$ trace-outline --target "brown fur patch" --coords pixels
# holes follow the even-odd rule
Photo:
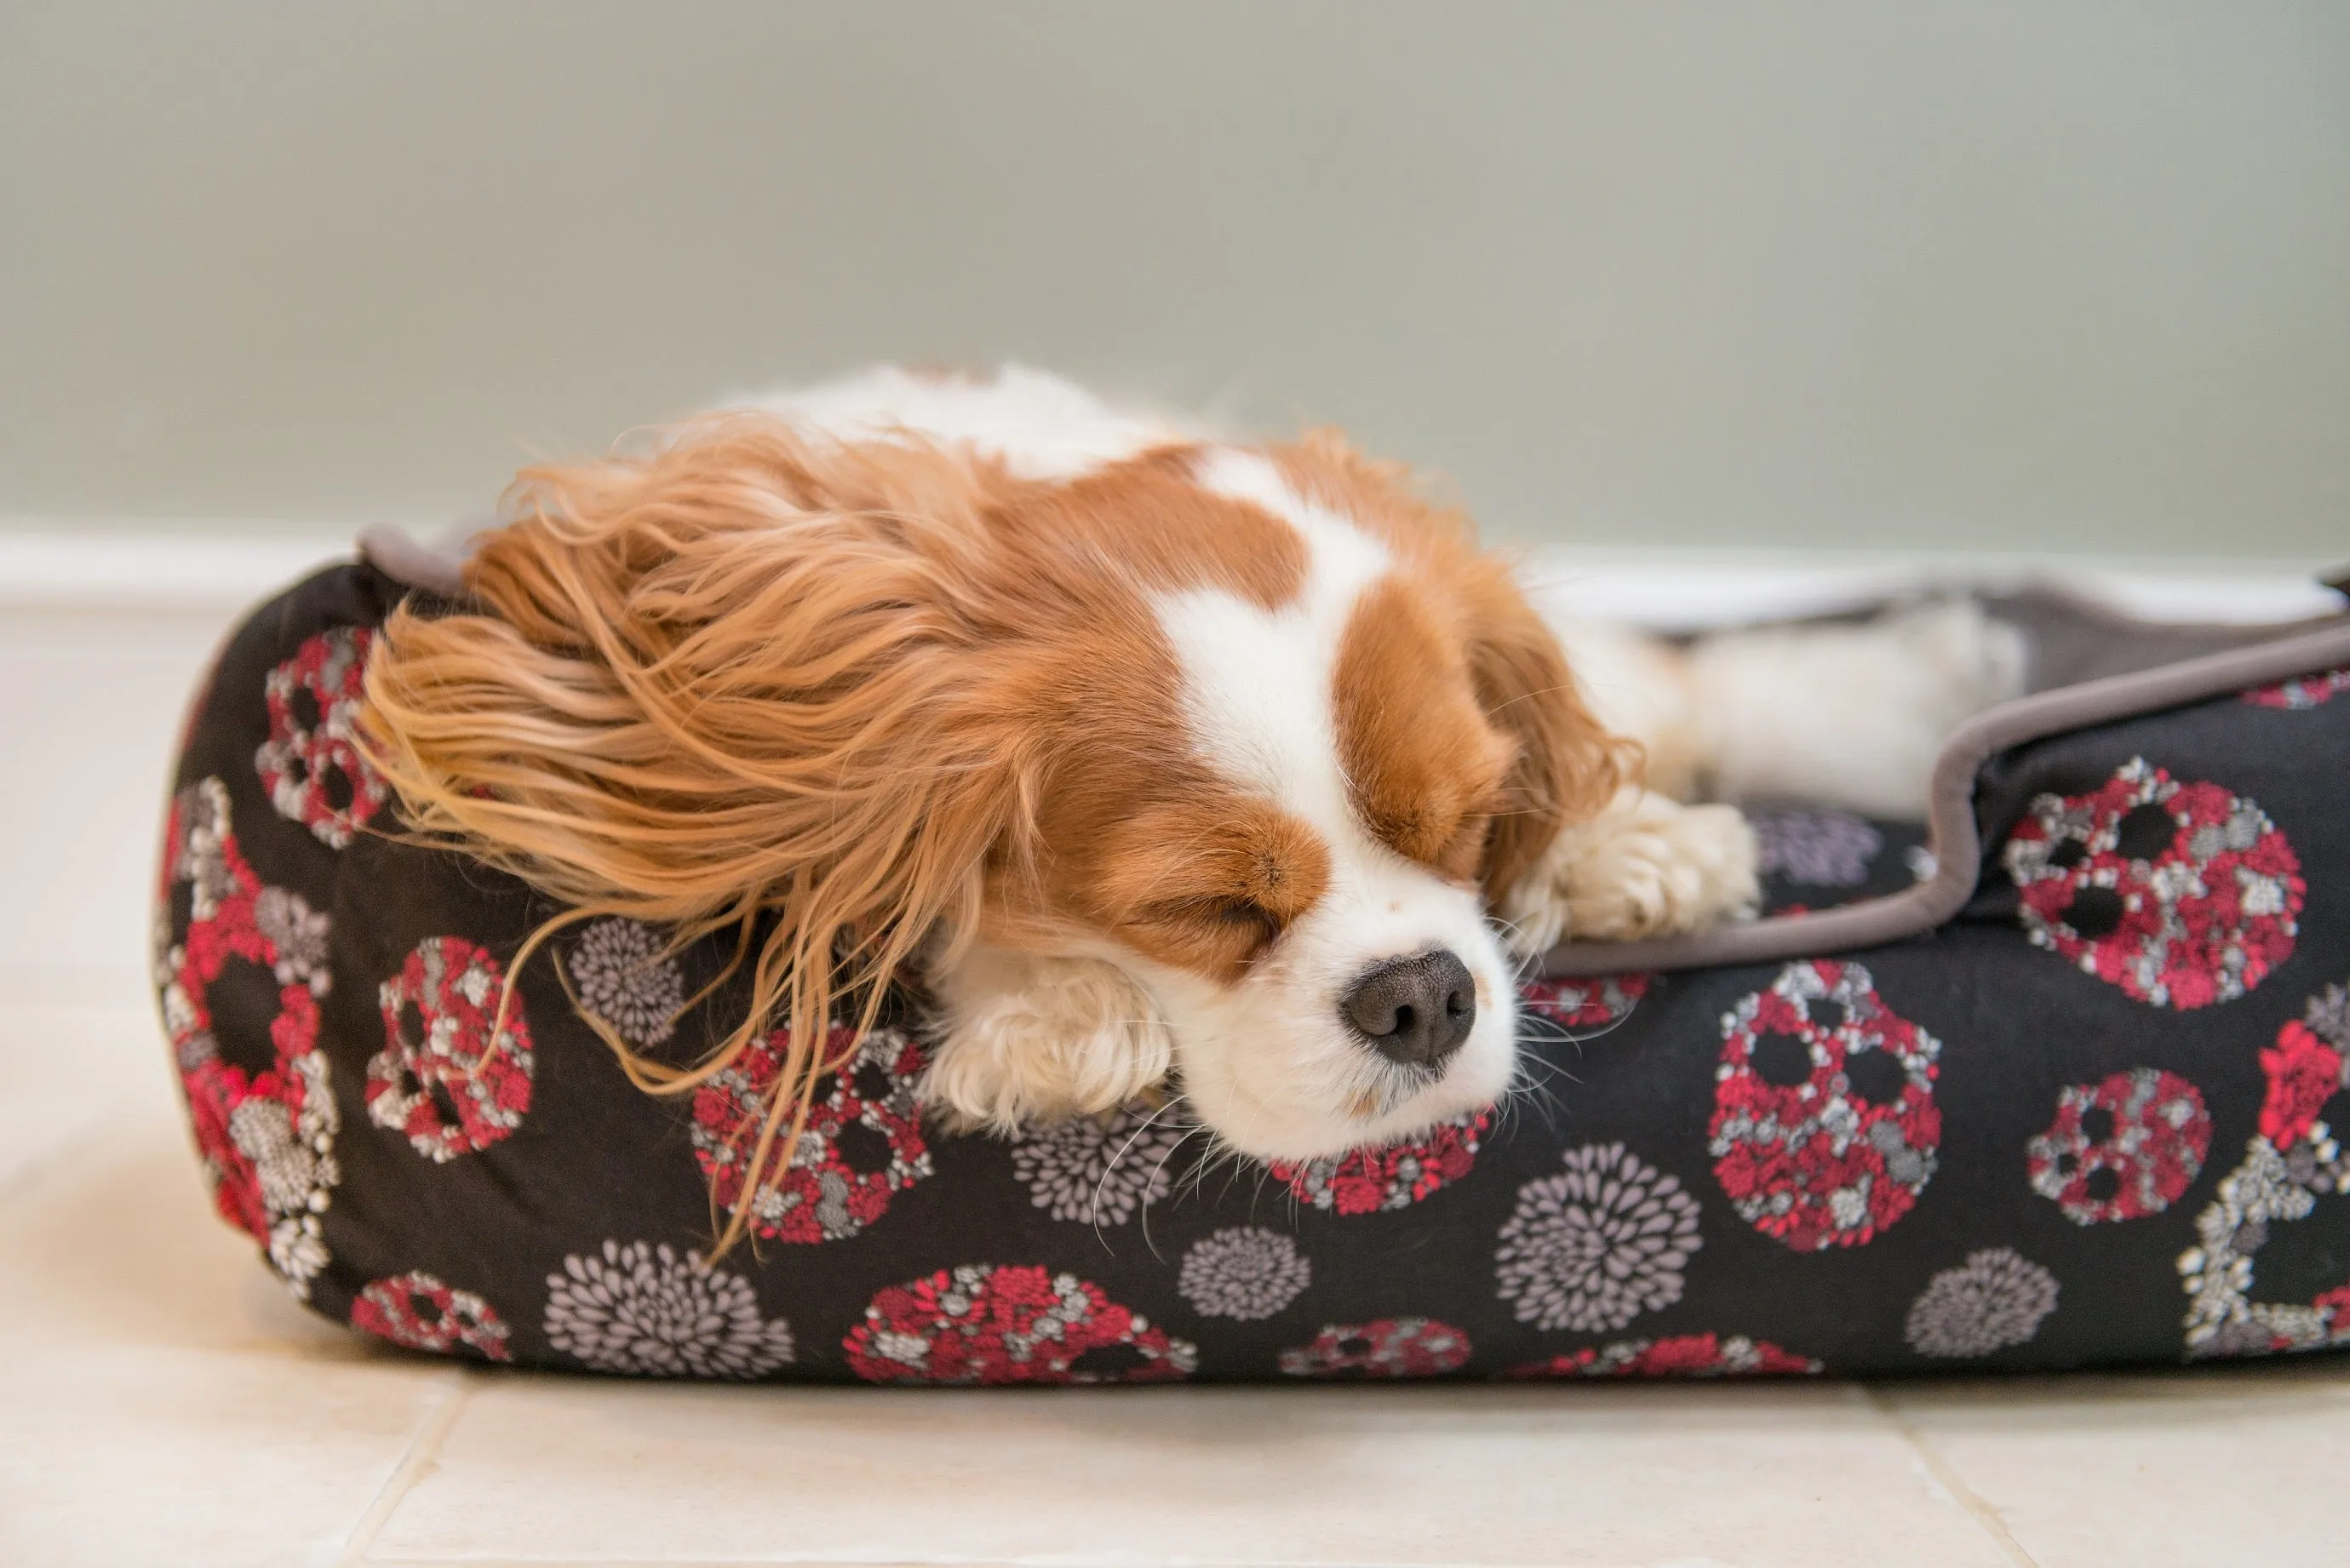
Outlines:
[[[1159,961],[1222,981],[1232,982],[1321,897],[1329,875],[1328,851],[1316,833],[1268,803],[1243,795],[1203,775],[1179,773],[1136,799],[1071,791],[1066,806],[1107,808],[1090,824],[1064,817],[1046,835],[1061,846],[1053,880],[1064,913]]]
[[[1181,717],[1180,674],[1149,603],[1153,592],[1213,586],[1269,609],[1295,597],[1308,563],[1305,544],[1286,523],[1191,483],[1192,449],[1176,443],[1067,483],[1020,482],[999,462],[911,441],[848,445],[806,438],[771,415],[704,420],[644,455],[527,471],[466,574],[473,606],[451,615],[393,614],[368,674],[369,747],[421,830],[512,870],[584,915],[628,914],[677,933],[737,932],[751,980],[748,1012],[708,1059],[687,1070],[617,1052],[640,1085],[672,1094],[704,1081],[782,1020],[829,1017],[844,984],[868,1007],[939,927],[1036,949],[1106,933],[1158,960],[1230,981],[1323,893],[1329,855],[1311,828],[1217,779],[1195,754]],[[1428,864],[1504,888],[1568,819],[1605,802],[1629,760],[1582,709],[1556,646],[1498,564],[1476,553],[1465,521],[1416,495],[1402,472],[1319,437],[1272,452],[1294,487],[1385,539],[1399,563],[1348,628],[1335,700],[1358,809],[1391,844]],[[817,1075],[816,1031],[795,1031],[785,1074],[744,1155],[754,1171],[795,1144]],[[1495,814],[1479,861],[1477,817]]]
[[[1341,762],[1356,810],[1375,836],[1401,855],[1463,883],[1475,881],[1503,779],[1516,750],[1483,716],[1466,666],[1462,639],[1449,606],[1428,587],[1392,575],[1371,585],[1356,605],[1342,640],[1335,672],[1333,708]]]
[[[1556,640],[1518,588],[1504,560],[1477,548],[1473,529],[1460,513],[1430,501],[1402,465],[1364,458],[1334,432],[1314,432],[1278,454],[1285,476],[1302,496],[1347,515],[1387,543],[1398,557],[1394,576],[1421,596],[1419,608],[1398,620],[1408,640],[1434,627],[1436,640],[1457,647],[1469,686],[1486,721],[1514,750],[1491,798],[1492,820],[1475,874],[1491,898],[1520,880],[1565,825],[1596,815],[1641,768],[1638,745],[1605,732],[1583,701]],[[1465,779],[1482,770],[1485,756],[1465,753],[1457,764]],[[1390,669],[1364,684],[1426,678]],[[1408,767],[1389,771],[1420,778],[1419,797],[1433,798],[1425,774]],[[1407,819],[1414,788],[1394,793]],[[1365,644],[1385,635],[1366,628]],[[1383,758],[1393,754],[1383,742],[1374,748]]]
[[[1025,845],[1004,844],[992,864],[982,932],[1003,945],[1052,949],[1076,935],[1109,936],[1156,960],[1222,981],[1232,979],[1320,894],[1328,855],[1311,830],[1220,780],[1197,756],[1182,718],[1181,676],[1150,601],[1151,594],[1212,587],[1269,609],[1295,597],[1307,563],[1305,543],[1282,521],[1199,490],[1188,478],[1191,452],[1173,448],[1064,485],[1026,492],[996,514],[996,544],[1061,623],[1023,634],[1035,653],[1022,676],[1035,744],[1045,756],[1036,775],[1033,836]],[[1025,611],[1031,600],[1007,580],[1006,594]]]

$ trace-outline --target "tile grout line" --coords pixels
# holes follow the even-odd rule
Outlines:
[[[926,1557],[877,1559],[742,1557],[712,1558],[532,1558],[462,1556],[452,1557],[368,1559],[367,1568],[1028,1568],[1036,1559]],[[1395,1563],[1375,1559],[1320,1560],[1322,1559],[1200,1559],[1199,1568],[1461,1568],[1457,1562]],[[1082,1567],[1121,1561],[1110,1557],[1081,1557],[1069,1560]]]
[[[1018,1559],[887,1559],[866,1561],[785,1558],[663,1559],[466,1557],[370,1559],[368,1568],[1022,1568]],[[1207,1563],[1204,1568],[1360,1568],[1351,1563],[1302,1564],[1292,1563],[1260,1564],[1250,1561]]]
[[[440,1447],[470,1397],[482,1375],[470,1368],[455,1368],[455,1382],[425,1418],[387,1480],[349,1532],[336,1561],[338,1568],[362,1563],[378,1535],[401,1501],[435,1466]]]
[[[1863,1386],[1864,1397],[1915,1452],[1933,1478],[1966,1510],[1991,1540],[2018,1568],[2041,1568],[2036,1560],[2020,1544],[1995,1507],[1981,1496],[1905,1417],[1888,1397],[1873,1385]]]
[[[480,1557],[370,1559],[367,1568],[1024,1568],[1018,1559],[883,1559],[864,1561],[827,1558],[619,1559]],[[1251,1561],[1205,1563],[1204,1568],[1359,1568],[1351,1563],[1257,1563]],[[1079,1559],[1080,1564],[1101,1560]]]

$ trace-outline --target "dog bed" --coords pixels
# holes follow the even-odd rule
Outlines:
[[[1759,813],[1773,918],[1673,943],[1562,949],[1527,987],[1526,1093],[1406,1145],[1296,1166],[1209,1159],[1198,1131],[1140,1110],[1003,1139],[941,1135],[912,1105],[924,1045],[899,1020],[828,1081],[790,1168],[746,1192],[729,1135],[761,1106],[774,1062],[756,1052],[689,1097],[656,1100],[632,1087],[578,1007],[640,1047],[691,1058],[740,997],[725,988],[672,1021],[723,959],[616,919],[566,929],[524,968],[503,1030],[495,1012],[517,947],[553,909],[522,886],[463,857],[400,842],[395,805],[352,743],[369,636],[414,583],[450,587],[395,545],[317,575],[257,611],[224,649],[182,743],[160,879],[157,959],[163,1019],[212,1200],[312,1310],[403,1346],[490,1362],[658,1376],[924,1384],[1921,1372],[2164,1362],[2350,1345],[2350,1163],[2334,1129],[2350,1112],[2350,616],[2281,628],[2158,628],[2039,595],[1997,606],[2031,630],[2042,692],[1979,719],[1949,747],[1926,827],[1794,808]],[[707,1260],[716,1206],[749,1205],[754,1244]]]

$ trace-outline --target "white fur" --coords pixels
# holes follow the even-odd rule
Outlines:
[[[1337,651],[1357,598],[1389,566],[1386,548],[1347,521],[1292,496],[1272,463],[1258,453],[1216,448],[1199,462],[1196,477],[1202,489],[1257,506],[1289,523],[1307,543],[1310,565],[1297,601],[1269,613],[1224,590],[1203,590],[1163,596],[1157,604],[1160,628],[1173,646],[1186,678],[1184,696],[1195,747],[1231,781],[1265,796],[1323,831],[1353,820],[1337,754],[1333,689]]]
[[[1882,816],[1918,818],[1925,813],[1932,767],[1950,732],[1971,714],[2023,694],[2027,649],[2018,629],[1993,619],[1970,599],[1950,599],[1903,607],[1863,625],[1788,628],[1719,634],[1700,640],[1689,654],[1691,709],[1717,797],[1736,800],[1794,800],[1840,806]]]
[[[1628,786],[1595,819],[1562,829],[1534,870],[1502,898],[1499,912],[1509,924],[1512,947],[1531,958],[1566,940],[1622,940],[1687,932],[1728,920],[1752,918],[1759,900],[1758,850],[1752,826],[1735,808],[1724,805],[1685,805],[1649,790]]]
[[[1222,985],[1099,940],[1052,957],[974,946],[929,967],[942,1016],[924,1098],[970,1124],[998,1127],[1114,1108],[1178,1071],[1197,1114],[1238,1150],[1268,1158],[1308,1158],[1393,1139],[1496,1098],[1515,1071],[1513,971],[1477,898],[1390,852],[1356,818],[1337,757],[1331,679],[1340,639],[1358,594],[1389,565],[1383,546],[1347,518],[1302,501],[1262,454],[1219,446],[1204,452],[1196,476],[1201,486],[1282,518],[1307,543],[1311,563],[1299,601],[1270,613],[1222,592],[1165,595],[1156,611],[1186,677],[1183,722],[1201,753],[1235,784],[1274,801],[1319,832],[1332,856],[1329,889],[1236,984]],[[2022,647],[2014,634],[1964,604],[1927,606],[1862,627],[1721,634],[1685,649],[1627,628],[1584,623],[1556,628],[1601,722],[1648,746],[1654,784],[1671,794],[1796,797],[1896,815],[1921,812],[1930,762],[1951,724],[2022,690]],[[1563,938],[1619,939],[1687,930],[1752,911],[1756,847],[1743,819],[1725,806],[1686,806],[1653,790],[1628,789],[1596,819],[1567,830],[1499,910],[1521,951],[1536,952]],[[891,368],[755,402],[843,440],[936,439],[996,455],[1023,478],[1066,480],[1197,432],[1170,420],[1117,410],[1063,379],[1013,365],[986,379],[926,376]],[[1469,1039],[1433,1082],[1391,1066],[1341,1025],[1337,999],[1374,962],[1442,947],[1460,955],[1476,981],[1480,1015]]]
[[[1106,1111],[1135,1099],[1164,1080],[1174,1062],[1170,1028],[1150,998],[1119,966],[1098,958],[1039,956],[1014,952],[976,944],[951,965],[933,964],[930,975],[940,1009],[933,1059],[923,1082],[923,1097],[965,1125],[1007,1134],[1027,1125]]]
[[[2020,631],[1990,617],[1971,598],[1922,600],[1859,624],[1800,625],[1710,634],[1683,649],[1631,628],[1588,622],[1555,626],[1596,716],[1611,730],[1641,742],[1650,753],[1650,784],[1671,794],[1746,801],[1795,801],[1898,818],[1919,818],[1925,814],[1932,767],[1950,732],[1969,716],[2024,693],[2026,649]]]
[[[2023,693],[2026,652],[2020,632],[1990,618],[1970,599],[1905,605],[1865,623],[1804,625],[1711,634],[1683,648],[1630,628],[1586,622],[1555,627],[1586,698],[1605,727],[1640,742],[1649,756],[1648,783],[1671,795],[1808,802],[1899,818],[1925,815],[1932,768],[1949,732],[1971,714]],[[1500,901],[1517,950],[1534,955],[1564,940],[1625,940],[1679,933],[1752,915],[1759,897],[1754,836],[1730,806],[1685,805],[1652,790],[1626,790],[1595,820],[1564,830],[1531,875]]]
[[[1336,655],[1357,598],[1389,566],[1385,547],[1342,516],[1303,502],[1262,455],[1221,448],[1204,456],[1196,475],[1203,488],[1257,506],[1293,525],[1309,546],[1307,577],[1295,602],[1270,612],[1221,590],[1164,596],[1159,619],[1184,672],[1186,716],[1195,750],[1231,783],[1271,800],[1315,830],[1330,855],[1330,883],[1321,898],[1236,984],[1224,985],[1137,957],[1128,961],[1168,1016],[1183,1085],[1196,1112],[1240,1151],[1284,1158],[1332,1153],[1410,1133],[1440,1117],[1492,1102],[1515,1071],[1513,972],[1474,896],[1388,850],[1357,816],[1340,763],[1333,703]],[[1343,1024],[1341,996],[1376,963],[1447,948],[1466,962],[1479,990],[1479,1015],[1468,1039],[1432,1082],[1385,1063]]]
[[[1185,439],[1191,432],[1170,419],[1113,408],[1083,387],[1046,372],[1011,363],[985,379],[952,373],[925,374],[889,365],[807,389],[773,391],[744,401],[845,441],[891,441],[916,434],[996,456],[1019,478],[1070,480],[1156,446]]]

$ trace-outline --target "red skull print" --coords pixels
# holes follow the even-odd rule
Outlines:
[[[290,891],[262,886],[231,832],[229,795],[220,779],[207,778],[180,792],[167,819],[158,978],[162,1010],[208,1185],[219,1214],[265,1245],[273,1265],[299,1297],[328,1262],[321,1220],[341,1173],[332,1147],[339,1125],[325,1054],[317,1048],[318,999],[328,991],[328,920]]]
[[[390,788],[359,751],[358,722],[363,701],[364,670],[372,633],[365,628],[338,627],[307,639],[292,658],[276,666],[265,679],[264,694],[271,733],[255,755],[256,771],[278,814],[308,827],[321,841],[339,849],[383,807]]]
[[[489,1361],[510,1361],[507,1324],[477,1293],[452,1287],[432,1274],[419,1271],[369,1282],[354,1301],[349,1320],[353,1326],[404,1347],[439,1354],[469,1352]]]
[[[2066,1218],[2080,1225],[2141,1218],[2160,1212],[2179,1197],[2200,1171],[2211,1137],[2211,1120],[2199,1092],[2185,1079],[2150,1067],[2114,1074],[2098,1084],[2069,1085],[2059,1094],[2054,1121],[2027,1146],[2027,1169],[2033,1190],[2055,1201]]]
[[[1586,1348],[1512,1370],[1512,1377],[1711,1377],[1802,1375],[1815,1375],[1824,1370],[1821,1361],[1792,1353],[1771,1342],[1741,1335],[1722,1336],[1710,1333],[1614,1343],[1603,1347]]]
[[[2293,952],[2306,888],[2292,846],[2255,803],[2210,782],[2180,782],[2140,759],[2133,759],[2089,794],[2037,796],[2007,841],[2003,863],[2020,895],[2020,918],[2032,940],[2141,1002],[2189,1010],[2241,997]]]
[[[2289,711],[2305,711],[2322,705],[2350,687],[2350,666],[2285,680],[2244,692],[2243,700],[2254,705]]]
[[[1935,1171],[1942,1122],[1934,1095],[1939,1042],[1884,1003],[1865,967],[1847,961],[1812,960],[1788,965],[1770,988],[1745,997],[1726,1015],[1709,1140],[1718,1179],[1742,1218],[1799,1252],[1862,1245],[1908,1212]]]
[[[1458,1328],[1425,1317],[1404,1317],[1352,1324],[1335,1324],[1325,1327],[1310,1344],[1281,1352],[1279,1368],[1287,1376],[1325,1379],[1433,1377],[1454,1372],[1467,1363],[1472,1350],[1468,1337]]]
[[[1570,1032],[1608,1028],[1628,1017],[1651,983],[1651,975],[1635,973],[1585,980],[1534,981],[1520,987],[1520,1002],[1526,1012]]]
[[[387,1044],[369,1062],[365,1094],[369,1118],[375,1125],[404,1134],[417,1152],[440,1164],[511,1137],[530,1108],[534,1062],[530,1035],[519,996],[507,998],[501,968],[488,951],[460,937],[435,937],[421,942],[378,992]]]
[[[852,1370],[867,1382],[954,1385],[1057,1384],[1165,1381],[1185,1377],[1197,1366],[1197,1349],[1106,1296],[1098,1285],[1035,1265],[1005,1266],[964,1265],[879,1293],[843,1344]]]
[[[2274,1045],[2259,1054],[2266,1088],[2256,1133],[2248,1140],[2242,1162],[2220,1180],[2214,1197],[2195,1222],[2199,1244],[2179,1254],[2177,1264],[2189,1303],[2185,1321],[2187,1351],[2191,1357],[2245,1355],[2350,1346],[2350,1282],[2331,1283],[2304,1301],[2254,1298],[2260,1255],[2282,1225],[2314,1217],[2338,1226],[2338,1207],[2350,1193],[2350,1159],[2326,1112],[2340,1117],[2350,1091],[2350,988],[2335,984],[2308,1001],[2303,1020],[2284,1023]]]
[[[1272,1162],[1270,1169],[1294,1194],[1317,1209],[1347,1216],[1405,1209],[1469,1173],[1492,1114],[1488,1110],[1465,1114],[1439,1124],[1413,1139],[1305,1162]]]
[[[756,1182],[747,1181],[748,1168],[788,1048],[789,1032],[780,1031],[752,1044],[732,1065],[710,1077],[694,1094],[691,1136],[695,1154],[719,1203],[731,1213],[743,1205],[748,1186],[752,1231],[765,1239],[810,1244],[856,1236],[885,1214],[894,1195],[931,1174],[932,1168],[914,1094],[925,1060],[920,1045],[895,1029],[874,1030],[859,1041],[847,1027],[834,1026],[826,1040],[827,1060],[835,1064],[821,1079],[796,1142],[787,1152],[773,1150]]]

